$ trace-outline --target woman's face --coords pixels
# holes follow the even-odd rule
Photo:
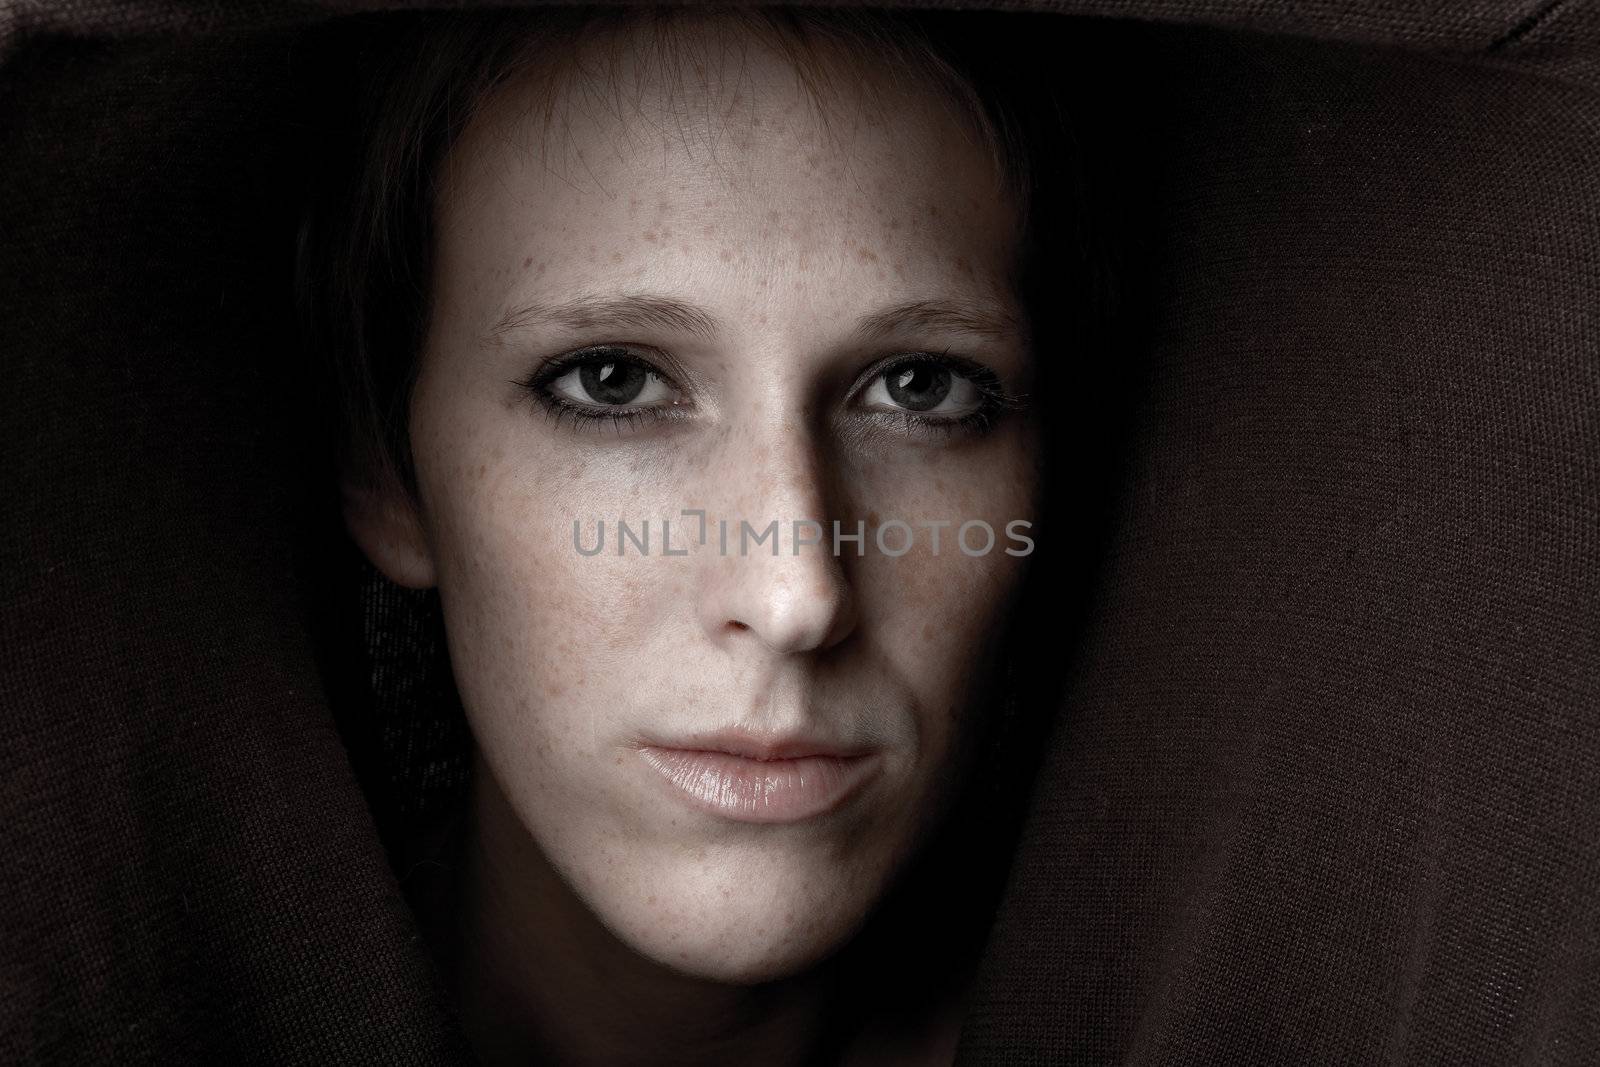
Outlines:
[[[820,115],[787,62],[750,39],[718,53],[705,76],[672,83],[625,47],[611,81],[565,80],[546,126],[548,92],[522,82],[503,89],[452,150],[438,204],[435,309],[410,413],[421,509],[351,524],[380,567],[407,585],[439,585],[454,672],[496,803],[602,923],[638,953],[700,977],[746,983],[795,973],[842,945],[943,813],[960,773],[971,718],[992,687],[985,672],[1027,559],[1006,525],[1035,517],[1036,422],[987,398],[1029,391],[1032,353],[1012,283],[1018,224],[988,155],[938,89],[906,85],[862,62]],[[618,520],[649,545],[618,545]]]

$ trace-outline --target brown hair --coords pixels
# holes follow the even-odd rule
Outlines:
[[[642,25],[657,31],[653,42],[669,63],[678,56],[685,19],[730,16],[786,53],[815,101],[842,75],[829,62],[840,50],[874,56],[897,73],[938,87],[994,155],[998,172],[1024,219],[1032,215],[1039,176],[1019,117],[1027,64],[972,37],[969,18],[955,34],[950,13],[854,9],[617,7],[391,15],[347,20],[341,28],[351,36],[334,54],[357,54],[342,95],[349,107],[330,111],[326,148],[299,235],[295,289],[308,349],[322,383],[321,410],[340,474],[366,484],[398,487],[415,497],[416,487],[407,426],[410,399],[430,314],[434,198],[440,165],[454,142],[492,92],[515,76],[545,63],[555,79],[583,44],[608,31]],[[1024,225],[1024,260],[1036,263],[1034,227]],[[1057,114],[1046,136],[1063,132]]]

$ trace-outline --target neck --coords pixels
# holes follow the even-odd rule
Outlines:
[[[556,1062],[620,1064],[686,1062],[753,1056],[768,1064],[813,1062],[824,1047],[833,982],[832,968],[824,967],[799,978],[753,986],[728,985],[677,972],[638,954],[610,933],[551,866],[520,823],[485,765],[476,764],[457,877],[453,958],[449,966],[462,1021],[484,1063],[526,1063],[543,1055]]]

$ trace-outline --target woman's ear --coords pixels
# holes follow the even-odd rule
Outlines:
[[[373,565],[391,581],[408,588],[425,589],[436,585],[436,570],[431,551],[416,504],[402,488],[383,482],[375,486],[347,478],[341,484],[345,528]]]

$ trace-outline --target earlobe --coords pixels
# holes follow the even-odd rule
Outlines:
[[[430,588],[436,584],[436,572],[431,551],[415,504],[402,491],[355,484],[347,481],[342,486],[342,503],[345,526],[352,538],[375,567],[389,579],[399,585],[416,589]]]

